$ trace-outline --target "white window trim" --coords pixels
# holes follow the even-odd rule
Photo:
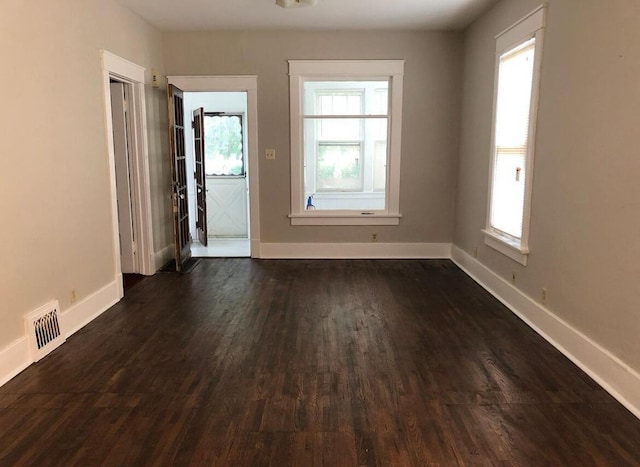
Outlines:
[[[291,211],[290,215],[291,225],[398,225],[401,217],[399,210],[401,140],[404,60],[289,60],[291,131]],[[374,77],[390,78],[390,103],[388,125],[389,156],[387,171],[386,209],[371,211],[305,210],[303,185],[304,169],[302,146],[302,123],[303,103],[301,98],[304,79],[308,78],[321,79],[364,79]]]
[[[537,115],[538,107],[543,39],[546,16],[546,5],[542,5],[536,9],[496,37],[496,52],[494,80],[494,97],[491,144],[488,202],[486,217],[486,227],[482,232],[485,238],[485,244],[526,267],[529,251],[529,238],[535,147]],[[491,226],[491,203],[493,187],[493,172],[495,164],[495,149],[498,83],[500,60],[501,55],[519,44],[535,37],[536,43],[529,125],[529,132],[526,159],[526,168],[522,234],[520,239],[509,236]]]

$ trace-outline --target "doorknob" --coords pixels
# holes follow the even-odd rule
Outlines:
[[[184,199],[185,197],[185,195],[183,194],[178,195],[180,196],[180,199]]]

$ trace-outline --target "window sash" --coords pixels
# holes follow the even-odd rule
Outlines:
[[[516,239],[520,239],[522,235],[525,192],[526,168],[526,146],[519,147],[497,148],[495,158],[493,188],[492,193],[491,226],[495,229]]]
[[[386,185],[388,160],[389,155],[387,142],[389,127],[389,116],[368,115],[364,116],[318,116],[301,116],[303,130],[302,140],[304,163],[304,175],[303,196],[305,200],[316,193],[377,193],[369,209],[379,210],[381,205],[379,201],[380,194],[384,195],[387,189]],[[319,154],[320,146],[339,146],[357,145],[360,147],[359,166],[359,185],[347,183],[343,186],[328,183],[324,184],[320,175]],[[324,132],[323,127],[324,122],[336,121],[338,128],[344,129],[352,120],[354,124],[351,132]],[[332,209],[329,207],[321,208],[320,202],[315,209],[324,211]],[[352,206],[352,210],[360,210]],[[355,125],[356,120],[359,124]]]
[[[526,192],[526,170],[528,155],[528,144],[535,63],[535,52],[536,42],[535,37],[527,39],[499,56],[497,84],[493,169],[493,174],[491,188],[490,227],[517,240],[522,239]]]

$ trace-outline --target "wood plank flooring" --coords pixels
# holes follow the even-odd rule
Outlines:
[[[70,338],[63,346],[0,388],[0,466],[59,466],[214,465],[235,466],[446,466],[465,465],[640,466],[640,421],[449,261],[364,260],[360,261],[288,261],[236,259],[205,259],[189,274],[158,274],[137,284],[121,302]]]

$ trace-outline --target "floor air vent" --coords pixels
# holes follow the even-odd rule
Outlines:
[[[30,352],[33,362],[38,361],[66,341],[60,325],[59,314],[59,305],[57,301],[53,301],[33,312],[28,314],[25,318],[26,331],[29,338],[30,348]]]

